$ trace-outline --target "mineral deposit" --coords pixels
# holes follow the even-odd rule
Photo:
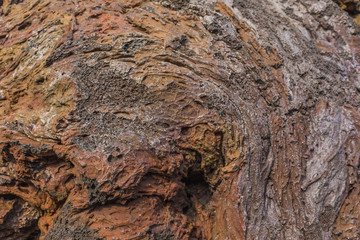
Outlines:
[[[155,0],[0,0],[0,240],[38,239],[42,240],[93,239],[193,239],[236,240],[248,239],[301,240],[360,239],[360,39],[359,0]]]

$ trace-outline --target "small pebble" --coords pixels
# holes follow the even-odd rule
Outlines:
[[[4,94],[3,90],[0,90],[0,100],[5,100],[6,98],[5,94]]]

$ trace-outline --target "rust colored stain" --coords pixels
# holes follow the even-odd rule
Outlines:
[[[110,1],[80,1],[0,0],[0,239],[308,239],[356,237],[360,210],[356,203],[359,193],[358,173],[360,120],[358,111],[356,87],[335,88],[345,82],[355,84],[359,38],[355,33],[350,34],[344,25],[334,21],[331,29],[344,38],[310,35],[308,31],[315,32],[313,21],[305,21],[297,42],[284,32],[281,36],[272,29],[267,31],[265,21],[254,22],[241,6],[246,3],[223,1]],[[340,55],[349,74],[344,76],[332,65],[335,61],[328,54]],[[300,59],[310,59],[313,54],[315,59],[311,69],[294,63]],[[349,56],[339,50],[339,42],[347,44]],[[323,90],[330,85],[324,75],[332,77],[334,87],[328,91]],[[265,32],[272,32],[279,38],[272,42]],[[280,7],[274,1],[270,16]],[[314,15],[322,5],[313,3]],[[291,15],[291,24],[297,19]]]

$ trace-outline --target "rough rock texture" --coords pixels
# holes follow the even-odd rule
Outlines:
[[[360,0],[335,0],[340,6],[340,7],[346,11],[352,16],[353,16],[356,22],[360,24]]]
[[[360,113],[360,29],[351,16],[331,0],[234,0],[214,1],[190,0],[156,1],[132,0],[102,1],[0,0],[0,239],[326,239],[360,239]],[[347,7],[349,1],[339,1]]]

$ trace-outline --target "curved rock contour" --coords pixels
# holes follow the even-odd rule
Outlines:
[[[0,239],[311,239],[358,239],[360,235],[359,177],[360,143],[360,53],[359,25],[332,0],[308,0],[206,1],[198,0],[154,1],[136,0],[100,1],[0,0]]]

